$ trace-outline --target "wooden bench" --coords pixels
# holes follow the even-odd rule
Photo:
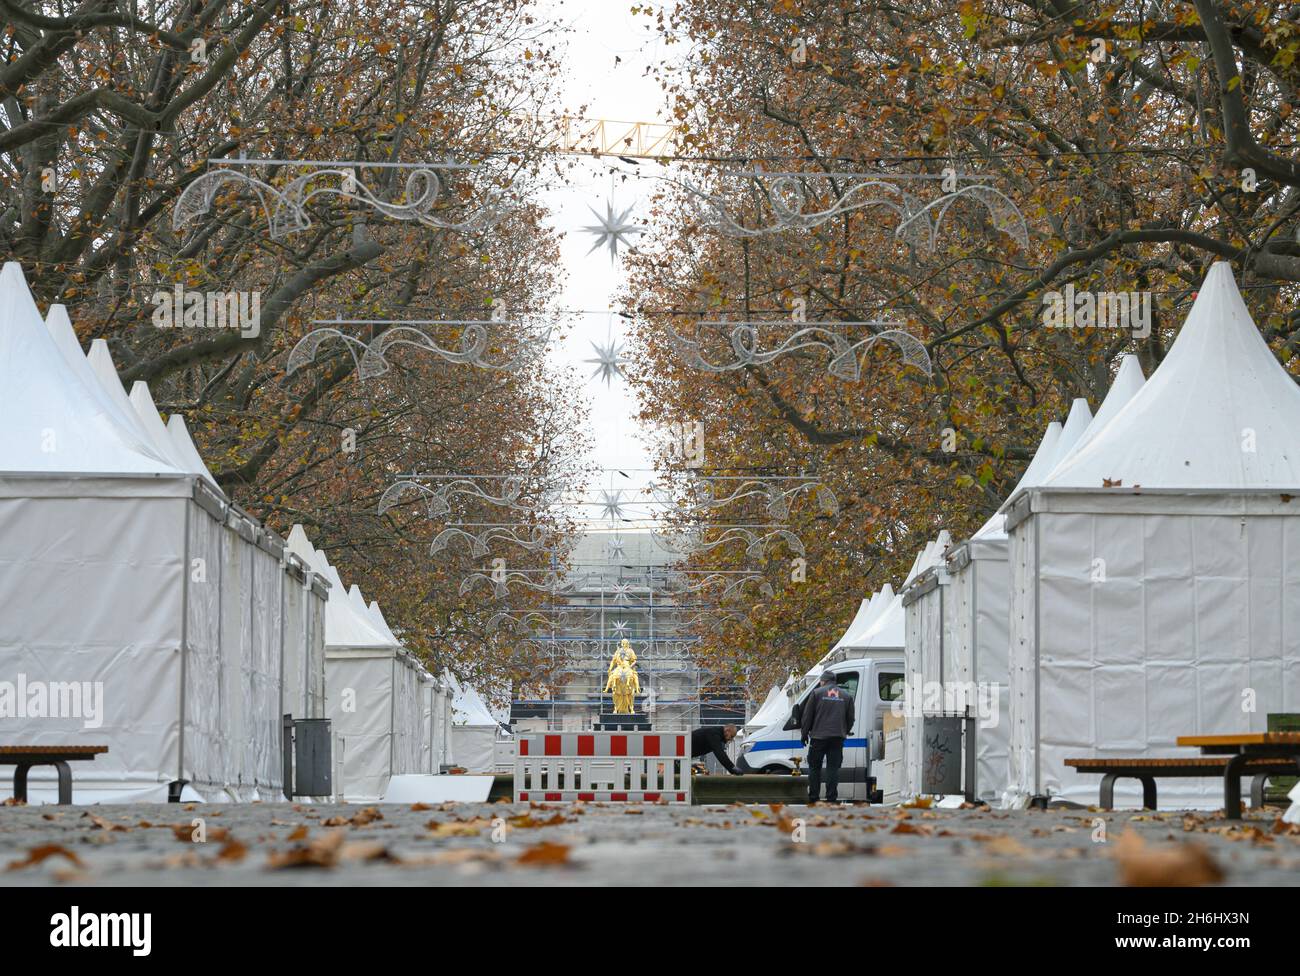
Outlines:
[[[68,762],[73,761],[91,761],[98,755],[108,753],[108,746],[0,746],[0,764],[14,764],[13,795],[15,800],[26,802],[28,770],[34,765],[51,765],[55,767],[58,777],[58,803],[64,805],[72,804],[72,777]]]
[[[1231,756],[1205,756],[1174,758],[1114,758],[1067,759],[1064,764],[1081,773],[1102,774],[1099,805],[1106,810],[1113,809],[1114,780],[1121,778],[1136,778],[1143,784],[1143,808],[1157,809],[1156,778],[1221,778],[1226,776]],[[1254,758],[1247,761],[1239,770],[1239,775],[1252,775],[1251,806],[1262,807],[1265,782],[1271,776],[1296,774],[1297,767],[1294,761],[1275,758]]]
[[[1216,759],[1228,759],[1224,768],[1224,802],[1225,818],[1240,819],[1240,776],[1260,763],[1271,762],[1278,763],[1283,769],[1283,775],[1300,771],[1300,732],[1272,732],[1179,736],[1175,743],[1180,746],[1199,748],[1204,756]]]

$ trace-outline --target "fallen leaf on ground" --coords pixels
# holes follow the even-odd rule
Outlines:
[[[477,836],[485,829],[492,826],[492,822],[484,818],[473,818],[467,821],[440,822],[432,820],[425,826],[435,837]]]
[[[903,821],[899,821],[890,831],[890,833],[897,834],[904,834],[929,835],[933,832],[932,828]]]
[[[1121,883],[1127,886],[1183,886],[1212,884],[1222,881],[1226,875],[1205,847],[1198,843],[1186,842],[1161,849],[1150,849],[1141,836],[1131,829],[1127,829],[1115,844],[1114,855],[1119,865]]]
[[[53,856],[59,856],[65,858],[77,867],[84,867],[83,863],[74,852],[59,844],[50,844],[34,847],[29,850],[25,858],[8,863],[7,870],[17,870],[36,865],[41,863]]]
[[[366,807],[351,817],[337,816],[321,821],[323,826],[334,827],[351,825],[355,827],[364,826],[378,820],[382,820],[383,816],[377,807]]]
[[[557,866],[569,864],[570,845],[543,841],[528,848],[520,854],[515,863],[528,866]]]
[[[552,817],[543,819],[533,817],[529,812],[509,818],[508,822],[512,827],[529,828],[534,828],[557,825],[567,823],[568,819],[560,812],[556,812]]]
[[[243,860],[247,856],[248,850],[246,845],[239,841],[232,838],[226,842],[217,854],[215,860],[219,862],[226,862],[237,863]]]
[[[984,842],[983,848],[986,852],[1003,856],[1027,856],[1031,850],[1018,840],[1011,836],[1005,835],[996,837]]]
[[[90,819],[93,829],[100,829],[110,831],[128,831],[127,827],[123,825],[113,823],[100,816],[87,812],[82,816]]]

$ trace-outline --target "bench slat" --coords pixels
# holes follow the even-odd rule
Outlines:
[[[81,754],[85,755],[102,754],[109,752],[108,746],[75,745],[23,746],[12,746],[0,745],[0,755],[58,755]]]

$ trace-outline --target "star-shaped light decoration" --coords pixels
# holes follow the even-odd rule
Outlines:
[[[607,555],[612,559],[622,559],[626,557],[625,548],[625,541],[621,535],[616,534],[610,540],[607,545]]]
[[[611,623],[615,636],[621,638],[626,636],[629,625],[627,621],[618,620]]]
[[[606,205],[606,214],[603,216],[593,208],[588,207],[599,222],[595,225],[586,225],[582,230],[595,236],[596,240],[587,253],[590,254],[603,245],[607,247],[611,257],[611,264],[615,263],[620,243],[626,248],[631,248],[630,235],[644,233],[646,229],[627,220],[634,208],[630,206],[617,215],[614,210],[612,200],[607,200]]]
[[[617,583],[612,585],[615,603],[619,605],[626,605],[629,601],[630,595],[634,585],[630,583],[621,584]]]
[[[626,517],[623,508],[622,490],[602,490],[602,499],[600,503],[602,510],[602,516],[614,520],[619,520]]]
[[[603,345],[592,342],[592,346],[597,356],[583,361],[597,365],[595,371],[591,374],[591,378],[599,377],[608,387],[614,378],[627,379],[621,367],[630,361],[622,356],[623,345],[613,338],[611,332]]]

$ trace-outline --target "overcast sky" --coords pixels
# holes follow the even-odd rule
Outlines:
[[[656,122],[666,121],[663,95],[657,83],[645,73],[648,66],[665,55],[651,19],[629,15],[627,0],[569,0],[551,4],[553,19],[569,26],[564,60],[566,88],[555,111],[582,112],[585,118]],[[610,334],[620,344],[627,343],[621,318],[613,315],[591,314],[575,320],[563,342],[554,344],[550,353],[556,362],[572,363],[582,381],[581,390],[589,402],[594,443],[591,458],[600,467],[625,471],[631,478],[607,474],[590,490],[596,494],[602,486],[634,490],[650,478],[651,457],[635,417],[637,402],[622,379],[614,379],[608,386],[598,378],[589,378],[597,366],[582,361],[596,357],[591,343],[605,344]],[[552,225],[564,234],[560,251],[568,280],[559,304],[565,308],[601,312],[612,307],[623,279],[621,258],[612,265],[606,249],[587,254],[596,238],[580,229],[597,222],[591,210],[603,213],[611,196],[611,168],[624,172],[658,172],[660,167],[645,160],[639,168],[614,159],[584,160],[573,170],[571,185],[547,192],[542,199],[553,213]],[[642,222],[653,186],[647,179],[613,177],[612,200],[617,213],[633,205],[632,219]],[[644,506],[632,506],[630,514],[644,514]],[[587,516],[599,516],[599,509],[588,509]]]

